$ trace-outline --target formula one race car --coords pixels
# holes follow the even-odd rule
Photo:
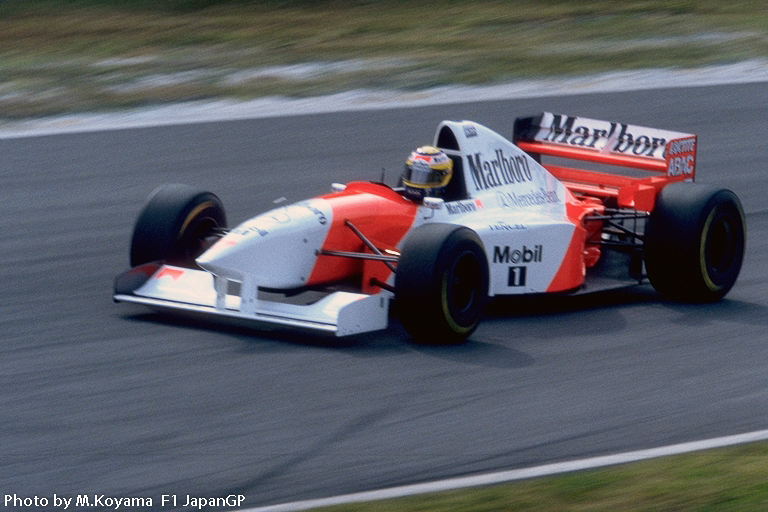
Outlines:
[[[503,295],[591,292],[641,283],[645,278],[666,298],[700,302],[720,300],[731,288],[740,272],[745,246],[745,219],[739,200],[732,191],[694,184],[697,142],[696,135],[570,116],[545,113],[515,120],[513,142],[478,123],[445,121],[438,126],[433,145],[412,153],[398,188],[375,182],[333,184],[331,193],[262,213],[228,231],[221,201],[214,194],[180,184],[157,188],[136,221],[130,252],[131,269],[116,278],[113,300],[143,304],[153,308],[267,326],[285,326],[343,336],[386,328],[391,300],[401,323],[415,339],[435,343],[457,343],[466,339],[478,325],[488,298]],[[542,156],[569,159],[568,166],[542,164]],[[598,163],[589,170],[572,167],[580,162]]]

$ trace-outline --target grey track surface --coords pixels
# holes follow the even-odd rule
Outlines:
[[[768,394],[768,224],[765,141],[768,137],[768,84],[752,84],[561,97],[238,121],[0,140],[0,213],[2,217],[0,331],[0,477],[3,493],[32,496],[92,494],[159,498],[163,494],[221,497],[234,493],[248,496],[243,506],[265,505],[652,447],[767,428]],[[396,323],[386,331],[339,342],[286,334],[272,334],[175,320],[129,305],[111,303],[112,278],[127,266],[131,226],[148,193],[161,183],[182,182],[210,189],[222,197],[232,224],[269,207],[281,195],[293,201],[328,191],[330,182],[377,178],[385,167],[391,184],[411,148],[430,141],[441,119],[472,119],[509,135],[514,117],[549,110],[697,133],[700,138],[697,180],[731,188],[739,195],[747,212],[748,250],[740,281],[723,303],[695,306],[663,302],[649,286],[579,298],[496,302],[470,342],[457,348],[412,345]]]

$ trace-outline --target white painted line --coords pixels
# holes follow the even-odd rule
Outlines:
[[[436,481],[318,499],[294,502],[241,510],[240,512],[292,512],[330,506],[396,498],[443,491],[495,484],[597,468],[710,449],[768,440],[768,430],[753,432],[642,450],[525,468]]]
[[[125,111],[69,115],[21,121],[0,122],[0,139],[160,126],[165,126],[248,119],[254,119],[350,111],[364,111],[489,101],[670,88],[768,82],[768,59],[756,59],[738,63],[687,69],[670,68],[612,72],[574,77],[519,81],[500,85],[482,87],[448,86],[416,92],[359,90],[319,97],[296,99],[270,97],[245,101],[225,100],[193,102]]]

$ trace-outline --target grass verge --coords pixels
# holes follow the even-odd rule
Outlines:
[[[420,89],[449,84],[491,84],[525,78],[651,67],[692,67],[768,56],[768,5],[763,2],[703,0],[630,0],[626,1],[486,0],[355,1],[243,0],[3,0],[0,9],[0,117],[11,118],[223,97],[244,98],[274,95],[303,97],[353,89]]]
[[[322,508],[322,512],[380,512],[397,510],[403,512],[437,512],[558,511],[563,512],[668,511],[711,511],[726,512],[768,510],[768,480],[766,476],[766,461],[768,457],[768,443],[749,444],[657,459],[600,469],[498,485],[365,503],[359,503]]]

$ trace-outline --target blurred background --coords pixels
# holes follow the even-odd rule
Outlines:
[[[767,2],[703,0],[657,0],[631,1],[479,0],[471,2],[447,0],[402,1],[198,0],[7,0],[0,2],[0,119],[7,119],[228,97],[242,99],[274,95],[304,97],[357,89],[417,90],[451,84],[495,84],[530,78],[661,67],[688,68],[768,57],[768,9]]]

